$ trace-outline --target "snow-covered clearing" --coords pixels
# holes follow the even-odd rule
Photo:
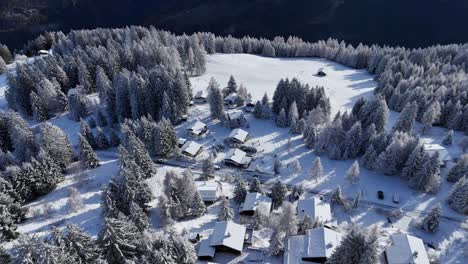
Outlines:
[[[250,114],[246,114],[250,125],[246,129],[252,138],[246,143],[258,148],[260,153],[255,163],[261,171],[272,172],[273,162],[277,158],[282,162],[283,166],[280,176],[270,181],[278,179],[288,184],[302,184],[309,192],[305,196],[311,196],[318,192],[330,192],[340,184],[346,197],[353,198],[357,192],[363,191],[363,203],[360,208],[349,214],[344,212],[339,208],[333,208],[333,214],[341,228],[355,222],[364,227],[376,224],[381,227],[381,244],[382,248],[390,242],[390,235],[397,232],[410,233],[436,245],[441,256],[441,263],[466,263],[467,259],[463,254],[468,242],[466,218],[447,207],[444,201],[453,185],[442,179],[441,189],[436,195],[422,194],[411,190],[404,180],[361,168],[360,181],[356,184],[351,184],[345,180],[344,175],[353,162],[352,160],[343,161],[331,160],[324,156],[321,157],[325,172],[325,176],[317,182],[309,179],[308,173],[316,156],[313,151],[304,146],[301,136],[290,134],[288,129],[276,127],[272,120],[257,120]],[[224,87],[230,75],[234,76],[238,83],[245,85],[255,100],[261,99],[265,92],[271,97],[280,78],[296,78],[312,86],[324,86],[327,94],[330,98],[333,112],[349,110],[359,98],[371,96],[376,84],[371,75],[361,70],[356,70],[322,59],[291,59],[269,58],[243,54],[216,54],[207,57],[207,73],[202,76],[190,79],[194,91],[205,90],[212,76]],[[103,163],[101,167],[89,172],[89,179],[83,183],[78,182],[73,174],[69,174],[56,190],[28,205],[32,212],[37,212],[47,204],[52,208],[48,215],[32,217],[20,225],[19,231],[23,233],[45,235],[52,226],[63,226],[69,221],[75,223],[84,228],[93,235],[97,234],[103,219],[99,205],[101,198],[100,190],[118,171],[118,163],[116,151],[112,150],[98,153]],[[208,104],[192,106],[189,111],[189,121],[180,125],[176,129],[179,137],[189,138],[186,132],[189,123],[197,119],[208,124],[209,132],[206,137],[194,140],[203,145],[204,150],[197,160],[208,158],[213,146],[222,142],[232,130],[209,118]],[[442,215],[448,217],[441,220],[440,230],[433,235],[414,228],[410,221],[421,218],[420,213],[429,209],[439,201],[442,205]],[[208,235],[214,225],[219,208],[219,202],[208,207],[208,213],[200,218],[186,220],[177,224],[176,229]],[[69,212],[66,207],[66,199],[68,195],[67,187],[74,187],[78,189],[85,203],[85,208],[76,212]],[[65,114],[50,121],[65,130],[75,146],[80,123],[70,121]],[[161,165],[156,176],[147,181],[156,197],[160,195],[164,173],[173,167]],[[440,143],[447,132],[445,128],[432,128],[422,139],[427,142]],[[216,179],[221,180],[228,174],[241,174],[240,170],[225,167],[221,164],[227,150],[218,154],[214,162],[223,167]],[[394,224],[389,224],[386,219],[392,207],[404,208],[406,217]],[[265,249],[268,245],[268,230],[261,230],[254,234],[258,241],[252,246]],[[152,204],[151,217],[154,227],[160,227],[156,198]],[[286,166],[297,159],[303,169],[297,174]],[[387,128],[390,129],[398,117],[398,113],[391,112]],[[448,148],[453,157],[458,157],[462,151],[455,145]],[[327,73],[326,77],[320,78],[313,75],[321,68]],[[223,263],[234,260],[221,255],[214,260]],[[385,194],[385,200],[377,200],[376,190],[382,190]],[[394,204],[391,198],[396,191],[400,197],[400,204]],[[2,93],[4,89],[0,88],[0,108],[6,104]],[[443,179],[453,163],[440,171]],[[462,138],[462,133],[455,133],[453,141],[457,142]],[[422,124],[416,124],[413,133],[420,133]],[[266,259],[269,263],[281,263],[279,258]],[[4,77],[0,76],[0,87],[4,86]],[[195,164],[193,169],[196,174],[200,166]],[[233,204],[233,208],[237,211],[237,206]]]

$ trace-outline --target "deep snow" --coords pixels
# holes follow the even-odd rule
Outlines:
[[[317,192],[321,191],[330,192],[339,184],[348,198],[353,198],[358,191],[364,191],[363,200],[369,201],[350,214],[344,212],[339,208],[333,207],[333,214],[341,228],[356,222],[365,228],[377,223],[381,228],[381,245],[383,249],[390,241],[389,236],[396,232],[406,232],[420,237],[426,242],[433,242],[439,249],[442,263],[466,263],[467,259],[463,256],[467,243],[466,217],[455,212],[446,206],[444,201],[453,185],[442,179],[442,187],[437,195],[422,194],[409,189],[405,181],[361,168],[360,181],[354,185],[347,182],[343,176],[353,161],[334,161],[321,156],[326,176],[317,182],[309,180],[308,173],[316,156],[313,151],[304,147],[301,137],[289,133],[288,129],[276,127],[272,120],[258,120],[247,114],[250,127],[246,129],[250,134],[252,139],[246,143],[258,147],[262,153],[256,163],[261,170],[271,172],[273,162],[277,156],[284,165],[279,179],[289,184],[301,184],[309,191]],[[280,78],[295,77],[311,86],[322,85],[330,98],[333,112],[349,110],[361,96],[370,97],[376,84],[372,76],[361,70],[355,70],[339,64],[321,59],[289,59],[267,58],[243,54],[216,54],[207,57],[207,73],[200,77],[190,78],[194,91],[205,90],[212,76],[224,87],[230,75],[234,76],[238,83],[245,85],[255,100],[261,99],[265,92],[271,97]],[[102,187],[118,172],[118,160],[114,150],[97,153],[103,161],[103,166],[89,172],[89,180],[81,183],[70,173],[55,191],[27,205],[31,210],[30,219],[20,225],[19,231],[23,233],[46,235],[52,226],[63,226],[70,221],[84,228],[93,235],[96,235],[102,222],[101,210],[99,206]],[[177,128],[178,136],[188,138],[185,129],[191,121],[198,119],[208,124],[210,132],[204,139],[193,139],[204,146],[204,151],[196,160],[207,158],[213,145],[221,143],[231,130],[210,118],[208,104],[192,106],[189,111],[189,122],[181,124]],[[442,219],[441,228],[436,234],[429,234],[413,227],[410,221],[421,218],[418,212],[425,211],[439,201],[443,206],[442,214],[455,220]],[[176,226],[179,231],[194,232],[209,235],[216,219],[220,204],[216,203],[208,208],[208,213],[200,218],[183,221]],[[69,186],[77,187],[85,203],[85,208],[77,212],[69,212],[66,207],[67,190]],[[49,121],[65,130],[75,146],[80,123],[71,121],[64,115]],[[409,211],[404,219],[393,225],[387,223],[388,209],[382,209],[379,204],[403,208]],[[159,166],[158,175],[147,181],[156,197],[160,195],[162,181],[165,171],[174,168],[167,166]],[[422,139],[428,142],[441,142],[448,129],[435,127]],[[264,248],[268,246],[268,229],[255,233],[257,240],[253,247]],[[153,225],[159,227],[157,199],[152,202],[151,217]],[[298,159],[302,167],[301,173],[295,175],[286,165]],[[0,108],[7,105],[3,97],[4,76],[0,76]],[[51,209],[49,214],[33,217],[33,213],[44,209],[44,204],[50,204]],[[398,117],[398,113],[392,112],[386,129],[390,129]],[[392,204],[391,195],[398,191],[401,201],[399,205]],[[460,155],[461,150],[454,144],[449,150],[455,158]],[[376,190],[383,190],[387,196],[384,201],[377,200]],[[313,76],[322,67],[328,76],[321,78]],[[220,152],[214,161],[220,165],[225,153]],[[223,174],[238,174],[236,170],[223,168]],[[268,262],[281,263],[279,258],[268,258]],[[421,125],[417,123],[413,133],[420,133]],[[462,137],[461,133],[455,133],[455,143]],[[442,178],[447,174],[448,168],[442,170]],[[222,262],[226,260],[221,256],[216,260]],[[233,204],[235,211],[237,206]]]

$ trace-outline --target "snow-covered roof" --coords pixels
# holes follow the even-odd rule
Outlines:
[[[213,258],[215,255],[215,248],[210,246],[211,238],[211,236],[201,241],[200,242],[198,248],[197,256],[200,257],[209,257]]]
[[[391,246],[387,247],[386,252],[385,250],[388,264],[399,264],[403,263],[416,264],[429,264],[429,260],[427,254],[423,241],[419,238],[405,234],[396,234],[391,237],[393,242]]]
[[[229,160],[241,165],[245,164],[249,164],[251,160],[251,157],[248,157],[245,152],[239,149],[235,148],[229,150],[225,157],[225,160]]]
[[[439,161],[443,162],[446,161],[450,161],[452,158],[447,149],[439,144],[424,144],[424,149],[425,147],[426,152],[432,155],[434,152],[438,152],[439,154]]]
[[[230,103],[234,103],[239,97],[237,93],[233,93],[229,94],[228,96],[226,96],[224,100]]]
[[[299,200],[297,204],[297,213],[299,218],[304,218],[302,217],[308,216],[314,219],[318,218],[319,220],[324,222],[331,221],[332,219],[330,204],[323,201],[316,197],[311,198]]]
[[[199,135],[204,131],[207,126],[206,125],[206,124],[198,120],[197,120],[187,128],[187,130],[194,134]]]
[[[202,99],[206,98],[206,97],[203,91],[201,90],[202,91],[198,91],[194,97],[195,98],[204,98]]]
[[[229,120],[232,120],[244,118],[244,113],[241,111],[232,111],[227,113]]]
[[[203,146],[198,143],[193,141],[186,141],[181,148],[182,153],[184,153],[194,157],[195,156],[198,154],[202,147]]]
[[[251,107],[255,106],[255,104],[253,100],[252,99],[248,99],[246,102],[247,107],[248,106],[252,106]]]
[[[233,130],[232,131],[229,135],[228,138],[232,138],[240,142],[245,142],[248,136],[248,132],[242,129],[238,128],[237,128]]]
[[[256,208],[262,204],[266,205],[268,209],[271,209],[272,199],[269,197],[256,192],[254,193],[248,193],[241,209],[241,212],[246,211],[252,211],[256,210]]]
[[[178,138],[177,144],[180,145],[184,145],[186,143],[187,139],[183,138]]]
[[[342,234],[328,228],[322,227],[311,229],[306,231],[304,246],[303,258],[329,258],[333,252],[340,243],[343,237]]]
[[[195,181],[195,183],[203,201],[208,202],[212,202],[216,201],[219,197],[219,193],[220,187],[218,182],[212,181]]]
[[[223,221],[221,222],[217,222],[211,235],[210,246],[224,246],[233,249],[237,251],[242,252],[243,248],[246,229],[244,226],[235,223],[231,221]]]
[[[300,264],[304,263],[302,260],[302,254],[304,246],[304,235],[299,235],[295,236],[292,236],[287,239],[284,249],[283,262],[283,264]]]

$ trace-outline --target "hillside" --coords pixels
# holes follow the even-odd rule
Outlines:
[[[465,15],[468,10],[468,2],[461,0],[448,1],[430,0],[405,1],[401,0],[392,1],[384,0],[318,0],[314,1],[300,0],[287,1],[283,0],[247,0],[231,1],[225,0],[217,1],[211,0],[183,1],[155,0],[101,0],[97,1],[75,0],[30,0],[26,1],[4,0],[0,5],[0,41],[18,49],[28,40],[46,30],[63,30],[102,27],[119,27],[127,25],[152,25],[178,33],[202,31],[208,31],[222,35],[231,34],[235,36],[251,35],[272,38],[278,35],[297,35],[308,41],[314,41],[331,37],[338,38],[354,44],[361,42],[368,44],[373,43],[411,47],[419,47],[438,44],[467,42],[468,29],[462,26],[465,22]]]

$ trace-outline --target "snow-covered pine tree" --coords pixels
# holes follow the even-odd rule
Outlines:
[[[7,67],[5,62],[1,56],[0,59],[0,74],[5,74],[7,71]]]
[[[96,132],[96,147],[99,149],[104,150],[109,148],[109,143],[106,136],[101,128],[102,127],[97,127]]]
[[[8,193],[2,191],[0,194],[0,207],[2,210],[0,216],[0,229],[1,227],[0,237],[1,237],[7,240],[16,238],[18,234],[16,232],[17,224],[24,220],[26,215],[27,210],[21,206],[21,204],[10,196]]]
[[[33,91],[32,93],[31,91],[30,97],[31,105],[34,119],[39,122],[43,122],[49,118],[48,111],[46,106],[42,99]]]
[[[210,82],[207,89],[208,93],[208,100],[210,107],[211,116],[212,118],[222,120],[224,117],[224,103],[222,94],[218,84],[214,78],[211,78]]]
[[[441,211],[441,205],[438,203],[432,208],[424,218],[422,221],[422,229],[423,229],[430,232],[436,232],[439,226]]]
[[[361,191],[357,192],[357,193],[353,201],[352,207],[353,209],[357,209],[359,207],[361,200]]]
[[[223,91],[223,97],[225,97],[232,93],[237,93],[238,91],[238,86],[236,81],[232,75],[231,75],[227,84],[227,86]]]
[[[79,135],[80,155],[80,160],[83,166],[86,168],[90,169],[95,168],[100,166],[100,160],[86,139],[81,135]]]
[[[53,229],[53,239],[55,244],[59,247],[68,252],[73,257],[73,261],[77,263],[93,263],[99,259],[101,251],[96,241],[88,234],[83,230],[77,226],[73,224],[68,224],[66,228],[63,232],[58,229]]]
[[[466,175],[468,175],[468,154],[463,154],[458,160],[457,164],[451,168],[447,176],[447,180],[451,182],[456,182],[461,178]]]
[[[371,170],[379,168],[378,167],[378,162],[377,164],[378,156],[372,144],[367,148],[362,160],[363,162],[363,166],[367,169]]]
[[[468,176],[464,176],[458,180],[453,187],[447,201],[450,207],[456,211],[463,214],[468,214]]]
[[[80,122],[80,135],[86,139],[86,140],[93,148],[96,147],[96,140],[94,136],[88,123],[81,119]]]
[[[232,208],[230,207],[229,200],[225,198],[227,197],[222,197],[221,199],[221,203],[220,210],[218,214],[218,221],[231,221],[234,217],[234,212]]]
[[[401,176],[404,179],[411,181],[415,178],[418,171],[421,170],[424,160],[425,160],[426,152],[423,145],[418,145],[412,152],[409,157],[402,171]]]
[[[69,116],[70,120],[78,121],[82,118],[86,117],[88,113],[87,105],[86,100],[87,100],[85,96],[84,96],[79,93],[72,93],[68,96]]]
[[[349,169],[347,170],[345,178],[352,184],[354,184],[358,182],[359,180],[359,176],[360,172],[359,168],[359,164],[357,160],[355,160],[355,161]]]
[[[269,41],[267,42],[266,42],[264,46],[261,54],[266,57],[275,57],[276,55],[275,49],[271,44]]]
[[[250,193],[257,193],[264,194],[265,192],[263,187],[261,183],[257,177],[255,177],[251,180],[249,190]]]
[[[69,196],[67,202],[67,206],[71,212],[75,212],[84,208],[84,204],[79,192],[76,188],[72,187],[70,187],[68,191],[69,191]]]
[[[284,109],[285,108],[281,109],[277,117],[276,118],[275,122],[278,127],[286,127],[288,122],[286,114]]]
[[[323,177],[324,170],[322,165],[320,157],[317,157],[314,161],[313,165],[310,172],[310,176],[313,181],[314,179],[316,183],[319,179]]]
[[[437,102],[431,104],[423,114],[421,120],[424,126],[423,127],[423,134],[432,127],[432,124],[440,117],[441,113],[441,108],[439,102],[435,101]]]
[[[11,260],[11,256],[9,254],[3,247],[4,246],[0,246],[0,263],[2,263],[9,264]],[[2,73],[0,68],[0,74]],[[1,56],[0,58],[1,60]]]
[[[453,141],[453,130],[450,130],[444,138],[442,142],[442,144],[448,146],[448,145],[452,145]]]
[[[129,209],[129,214],[130,212],[129,218],[132,223],[141,231],[145,231],[146,230],[150,227],[149,218],[147,214],[138,204],[134,202],[130,202]]]
[[[156,167],[154,163],[150,157],[147,150],[144,145],[128,127],[122,125],[122,142],[121,140],[122,145],[128,152],[133,158],[136,163],[141,169],[144,174],[144,179],[147,179],[151,177],[156,174]]]
[[[299,114],[297,106],[296,101],[293,101],[290,106],[289,108],[288,117],[288,123],[287,121],[288,126],[290,126],[294,123],[292,122],[297,122],[299,119]]]
[[[45,123],[40,126],[40,131],[39,142],[41,147],[54,161],[58,165],[64,170],[70,163],[74,155],[74,152],[68,137],[62,129],[49,123]]]
[[[35,142],[35,137],[30,127],[25,121],[18,113],[10,111],[8,114],[9,115],[8,122],[8,133],[11,139],[14,151],[13,153],[16,159],[20,162],[28,161],[37,155],[39,151],[39,147],[36,141]]]
[[[287,237],[292,236],[297,234],[297,229],[298,223],[295,206],[291,203],[287,201],[283,202],[280,208],[281,212],[282,212],[280,216],[277,224],[278,226],[277,228],[283,232],[284,232]]]
[[[410,179],[409,184],[410,187],[419,191],[424,192],[428,192],[435,193],[439,190],[440,184],[440,168],[439,153],[435,151],[432,156],[427,156],[427,157],[422,165],[421,169],[417,172],[414,178]]]
[[[215,168],[211,158],[206,158],[208,159],[204,159],[202,163],[202,176],[203,180],[206,180],[214,178]]]
[[[273,207],[276,208],[277,208],[282,205],[282,204],[286,197],[286,195],[288,191],[287,186],[278,180],[276,180],[271,189],[271,191],[269,195],[272,199]]]
[[[413,103],[409,103],[405,106],[401,112],[399,117],[393,128],[393,131],[399,131],[409,133],[411,132],[415,119],[418,113],[418,106],[416,102],[411,102]]]
[[[273,256],[277,256],[281,254],[284,250],[284,247],[285,233],[278,230],[274,230],[270,240],[270,246],[268,251],[270,252],[269,254]]]
[[[234,192],[234,199],[238,204],[243,203],[246,197],[248,192],[246,184],[243,179],[239,178],[236,179],[236,180]]]
[[[344,141],[345,147],[344,158],[347,159],[352,159],[357,157],[361,150],[362,132],[361,124],[358,120],[346,134],[345,143]]]
[[[258,119],[262,118],[262,114],[263,106],[261,102],[259,101],[257,101],[254,107],[253,113],[254,117]]]

